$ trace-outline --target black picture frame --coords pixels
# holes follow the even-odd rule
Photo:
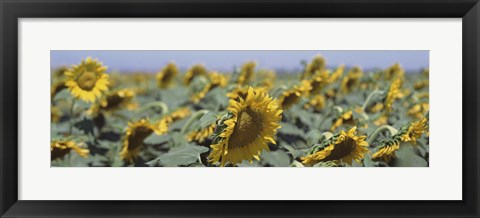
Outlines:
[[[310,216],[314,217],[357,216],[383,216],[479,217],[479,143],[478,112],[480,44],[480,5],[477,0],[284,0],[196,0],[124,0],[116,1],[102,0],[98,1],[90,0],[0,0],[1,29],[0,88],[0,156],[0,211],[1,217],[167,217],[210,217],[214,216],[229,217],[293,217]],[[462,119],[463,163],[463,200],[459,201],[30,201],[18,200],[18,92],[18,18],[101,18],[170,17],[210,17],[214,18],[239,17],[273,18],[354,17],[387,18],[462,18],[462,44],[463,54],[462,71],[463,113]]]

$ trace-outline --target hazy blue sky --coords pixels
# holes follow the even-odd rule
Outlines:
[[[108,66],[109,71],[142,71],[155,72],[159,70],[168,62],[173,61],[182,69],[186,69],[193,64],[204,63],[209,70],[221,70],[219,71],[231,70],[233,66],[238,66],[246,61],[253,60],[257,61],[259,68],[282,70],[300,69],[302,60],[311,60],[315,55],[320,54],[326,58],[327,66],[331,67],[335,67],[340,64],[344,64],[348,66],[359,65],[364,69],[385,68],[397,62],[398,62],[408,71],[416,71],[429,66],[429,51],[407,51],[393,50],[389,51],[385,50],[373,51],[321,51],[316,50],[306,51],[288,51],[284,50],[278,51],[144,51],[116,51],[112,50],[108,51],[85,51],[51,51],[51,67],[53,68],[64,65],[68,66],[79,63],[81,59],[90,56],[98,59]]]

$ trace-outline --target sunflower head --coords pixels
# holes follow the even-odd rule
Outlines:
[[[428,121],[427,117],[424,117],[416,121],[410,122],[402,127],[399,132],[401,136],[401,140],[404,142],[411,142],[416,143],[417,139],[421,137],[423,133],[427,133],[428,131]]]
[[[377,161],[382,161],[386,163],[389,163],[396,156],[396,152],[400,147],[400,142],[402,142],[395,137],[392,138],[386,139],[385,139],[380,142],[380,146],[376,147],[375,151],[372,155],[372,160]]]
[[[191,114],[191,110],[187,107],[183,107],[177,109],[171,113],[163,117],[160,121],[160,123],[164,123],[168,125],[169,124],[179,120],[183,119]]]
[[[190,141],[195,141],[199,143],[203,143],[208,137],[214,133],[216,126],[216,124],[214,123],[202,129],[197,130],[190,132],[187,136],[187,140]]]
[[[108,90],[108,86],[109,82],[108,76],[105,72],[107,67],[103,66],[102,63],[97,60],[94,60],[90,57],[86,57],[79,65],[75,65],[71,68],[66,71],[65,74],[67,78],[65,84],[71,92],[73,96],[86,102],[90,102],[91,103],[102,96]]]
[[[425,113],[429,111],[429,103],[425,102],[422,102],[415,104],[408,109],[408,114],[409,116],[417,119],[421,119],[424,115]]]
[[[65,73],[68,69],[68,67],[64,66],[62,66],[58,68],[53,71],[53,78],[58,79],[63,79],[65,75]]]
[[[157,85],[158,87],[164,89],[162,88],[167,88],[171,86],[173,84],[175,77],[178,73],[179,71],[175,63],[169,63],[156,75]]]
[[[67,86],[65,84],[65,80],[63,79],[64,80],[59,80],[53,83],[51,87],[51,100],[53,101],[54,98],[56,94],[57,94],[61,91],[67,88]]]
[[[184,77],[184,83],[185,85],[189,85],[195,77],[199,76],[203,76],[207,75],[207,70],[204,65],[200,64],[195,64],[197,65],[192,66],[186,73]]]
[[[307,156],[301,158],[303,164],[310,166],[320,162],[329,161],[337,161],[347,163],[351,165],[353,160],[360,163],[364,157],[369,151],[367,148],[368,144],[365,140],[367,136],[358,136],[355,134],[356,130],[356,127],[352,127],[351,129],[346,132],[345,131],[341,131],[330,138],[317,145],[312,148]]]
[[[155,132],[156,134],[161,135],[167,131],[167,125],[155,125],[150,123],[148,119],[142,119],[134,122],[129,122],[127,128],[123,137],[123,146],[120,155],[121,159],[128,161],[132,163],[139,154],[143,147],[143,141],[150,135]]]
[[[331,74],[329,78],[329,82],[330,84],[335,82],[339,80],[343,74],[345,69],[345,65],[341,64],[343,65],[338,66],[338,68]]]
[[[346,76],[344,77],[343,78],[340,85],[340,90],[344,93],[350,93],[353,89],[355,87],[359,84],[360,80],[360,79],[363,75],[363,72],[361,68],[357,66],[356,66],[351,69],[350,70]]]
[[[76,143],[75,141],[67,140],[54,140],[52,141],[51,142],[51,160],[59,159],[63,157],[67,154],[72,150],[82,157],[84,158],[88,157],[89,151],[88,149],[84,148],[83,144]]]
[[[376,126],[379,126],[384,125],[388,123],[388,117],[385,113],[381,113],[373,122]]]
[[[366,108],[366,111],[369,113],[376,113],[382,111],[384,108],[384,104],[382,102],[378,102],[376,103],[371,106]]]
[[[393,109],[393,104],[396,99],[399,99],[403,97],[403,93],[401,92],[402,80],[400,79],[396,79],[390,86],[385,98],[385,108],[387,112],[391,112]]]
[[[315,95],[319,94],[326,85],[328,85],[328,77],[326,80],[325,77],[320,74],[316,74],[318,75],[313,76],[309,81],[311,88],[309,95]],[[326,72],[325,70],[324,72]]]
[[[97,103],[94,103],[90,108],[87,113],[90,114],[95,114],[101,111],[107,112],[111,112],[123,109],[132,110],[136,109],[139,105],[133,101],[135,97],[135,92],[129,89],[123,89],[115,91],[109,93]]]
[[[304,105],[305,110],[306,109],[313,108],[314,111],[317,112],[321,111],[325,106],[326,102],[326,100],[324,96],[322,95],[317,95],[313,97]]]
[[[227,95],[228,98],[234,100],[238,100],[239,98],[246,99],[248,92],[248,90],[252,87],[248,86],[237,86],[231,90]],[[266,93],[269,91],[264,87],[254,87],[253,90],[255,93],[259,92],[263,92]]]
[[[427,78],[426,80],[422,80],[415,83],[414,85],[414,89],[417,90],[417,91],[429,86],[429,81]]]
[[[204,84],[203,88],[199,91],[192,94],[190,98],[190,99],[193,103],[197,103],[201,101],[207,94],[211,89],[212,85],[209,83],[205,84]]]
[[[347,125],[351,125],[352,126],[357,124],[357,123],[353,116],[353,112],[350,110],[344,112],[339,114],[339,116],[335,119],[334,120],[332,125],[330,131],[334,131],[339,127],[345,124]]]
[[[403,69],[399,63],[396,63],[394,64],[385,70],[385,77],[387,80],[391,80],[401,78],[403,78],[405,73]]]
[[[210,90],[211,90],[217,87],[224,87],[227,85],[228,81],[227,75],[216,72],[212,72],[208,74],[209,79],[210,83]]]
[[[228,163],[235,165],[245,160],[252,162],[254,158],[259,160],[262,150],[269,150],[268,143],[275,143],[274,136],[277,129],[280,128],[280,123],[282,110],[280,110],[276,101],[263,92],[256,92],[250,87],[245,98],[239,98],[238,101],[234,100],[230,100],[229,106],[227,109],[229,113],[221,119],[218,128],[218,134],[214,139],[210,155],[208,156],[209,162],[214,163],[220,162],[220,165],[223,166]]]
[[[237,83],[241,85],[245,85],[251,82],[253,79],[256,65],[258,65],[255,62],[251,61],[243,64],[241,68],[240,75],[239,75]]]
[[[297,84],[293,86],[293,87],[289,89],[284,91],[280,96],[278,101],[282,108],[283,109],[287,109],[294,105],[298,103],[303,96],[307,96],[312,88],[310,82],[306,80],[302,80],[300,84]]]
[[[310,63],[308,63],[301,77],[301,79],[307,79],[314,75],[316,72],[320,72],[324,71],[326,66],[326,62],[324,58],[320,55],[317,55],[312,59]]]

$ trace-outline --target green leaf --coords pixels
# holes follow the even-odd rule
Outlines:
[[[321,132],[320,131],[316,129],[311,129],[307,134],[307,145],[311,147],[312,146],[315,144],[319,143],[318,142],[322,136]]]
[[[402,143],[399,150],[396,153],[396,158],[392,161],[391,165],[395,167],[427,167],[428,165],[427,161],[424,158],[420,157],[410,145],[410,143]]]
[[[196,162],[201,162],[200,154],[207,152],[209,149],[205,147],[199,146],[184,146],[182,147],[174,148],[167,153],[150,162],[147,162],[147,165],[156,166],[160,165],[169,167],[178,166],[187,166]]]
[[[151,134],[151,135],[147,137],[144,141],[144,143],[149,144],[156,145],[165,143],[170,142],[171,138],[169,135],[163,134],[164,135]]]
[[[278,167],[286,167],[290,166],[290,158],[288,154],[285,151],[281,150],[277,150],[275,151],[263,151],[262,156],[262,161],[263,161],[273,166]]]
[[[306,134],[303,131],[294,125],[290,123],[281,122],[281,127],[278,131],[279,133],[287,135],[295,135],[303,137]]]
[[[207,127],[214,123],[217,119],[217,118],[216,114],[212,112],[208,112],[201,117],[199,121],[199,127],[202,129]]]

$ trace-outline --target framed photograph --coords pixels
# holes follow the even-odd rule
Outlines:
[[[285,216],[290,217],[441,216],[478,217],[479,164],[478,123],[480,6],[477,0],[455,1],[442,0],[422,1],[345,1],[341,0],[281,1],[113,1],[68,0],[62,1],[7,1],[1,1],[1,91],[0,172],[0,217],[233,217]]]

